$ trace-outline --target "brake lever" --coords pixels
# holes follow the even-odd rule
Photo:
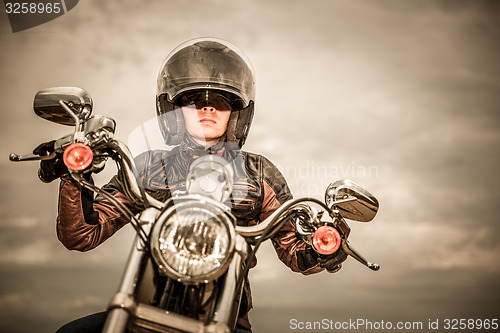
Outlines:
[[[351,256],[367,267],[374,271],[378,271],[380,269],[380,265],[376,263],[373,263],[369,262],[358,253],[352,248],[350,246],[347,240],[343,240],[341,244],[343,249],[345,253]]]

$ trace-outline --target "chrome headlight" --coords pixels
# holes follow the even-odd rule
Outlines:
[[[224,272],[233,254],[235,238],[235,231],[233,223],[225,211],[216,205],[197,200],[189,200],[175,205],[162,214],[153,228],[151,236],[151,244],[152,254],[161,272],[174,279],[187,283],[193,283],[206,282],[217,278]]]

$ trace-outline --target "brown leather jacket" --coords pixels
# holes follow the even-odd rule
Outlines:
[[[238,225],[255,225],[266,218],[292,196],[284,178],[275,166],[267,159],[260,155],[238,150],[223,149],[205,152],[216,153],[231,162],[235,171],[235,178],[231,199],[224,203],[232,207],[232,211],[238,220]],[[119,212],[110,201],[100,196],[95,198],[86,190],[82,190],[80,185],[67,176],[61,180],[57,226],[57,234],[60,241],[70,250],[88,251],[96,247],[129,222]],[[186,175],[190,164],[196,157],[192,152],[181,147],[175,152],[150,151],[139,156],[136,160],[140,183],[150,195],[161,201],[166,201],[174,190],[184,190]],[[310,274],[322,271],[314,255],[304,242],[296,238],[294,227],[289,221],[271,240],[281,261],[294,271],[304,274]],[[122,184],[116,176],[103,188],[117,199],[133,210],[132,204],[123,193]],[[244,316],[238,319],[238,324],[250,328],[247,313],[252,306],[249,284],[247,280],[245,291],[248,305]]]

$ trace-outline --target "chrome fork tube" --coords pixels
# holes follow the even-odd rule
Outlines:
[[[236,250],[227,271],[224,285],[224,289],[217,303],[213,319],[214,322],[227,323],[229,327],[234,328],[239,308],[239,300],[237,304],[233,304],[237,292],[239,295],[238,300],[240,299],[242,290],[236,290],[237,281],[243,270],[242,261],[246,259],[247,251],[247,244],[243,237],[238,235],[236,238]]]
[[[134,243],[129,256],[124,274],[118,290],[112,298],[108,305],[108,314],[105,325],[102,332],[106,333],[125,332],[126,326],[130,315],[130,311],[136,306],[133,297],[140,276],[144,261],[147,255],[143,244],[139,237],[136,236]],[[144,226],[146,233],[149,233],[150,225],[146,224]]]

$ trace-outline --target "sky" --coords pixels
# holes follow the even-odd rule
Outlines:
[[[499,199],[500,87],[500,4],[494,1],[324,0],[299,1],[221,0],[148,1],[86,0],[58,19],[28,30],[12,33],[6,14],[0,14],[0,180],[0,332],[52,332],[69,320],[104,309],[117,287],[133,236],[132,228],[126,227],[98,248],[87,253],[68,252],[55,236],[58,183],[44,184],[37,179],[37,162],[9,163],[9,153],[29,153],[39,143],[68,134],[69,128],[38,118],[32,111],[33,96],[41,89],[56,86],[77,86],[88,90],[94,101],[94,113],[108,115],[117,121],[116,138],[126,142],[136,127],[151,120],[155,113],[156,78],[163,59],[177,45],[191,38],[210,36],[225,39],[240,47],[252,61],[256,75],[256,113],[245,149],[268,157],[283,172],[295,197],[312,196],[321,199],[328,184],[338,178],[349,178],[363,186],[380,201],[380,211],[371,223],[351,222],[350,242],[364,257],[381,265],[380,271],[374,273],[349,257],[340,272],[301,276],[280,263],[269,243],[258,254],[259,265],[250,272],[254,305],[249,317],[256,332],[292,332],[291,319],[304,322],[326,319],[342,322],[352,320],[428,322],[438,320],[442,329],[446,319],[500,319],[500,248]],[[98,184],[105,184],[115,171],[111,164],[95,178]]]

